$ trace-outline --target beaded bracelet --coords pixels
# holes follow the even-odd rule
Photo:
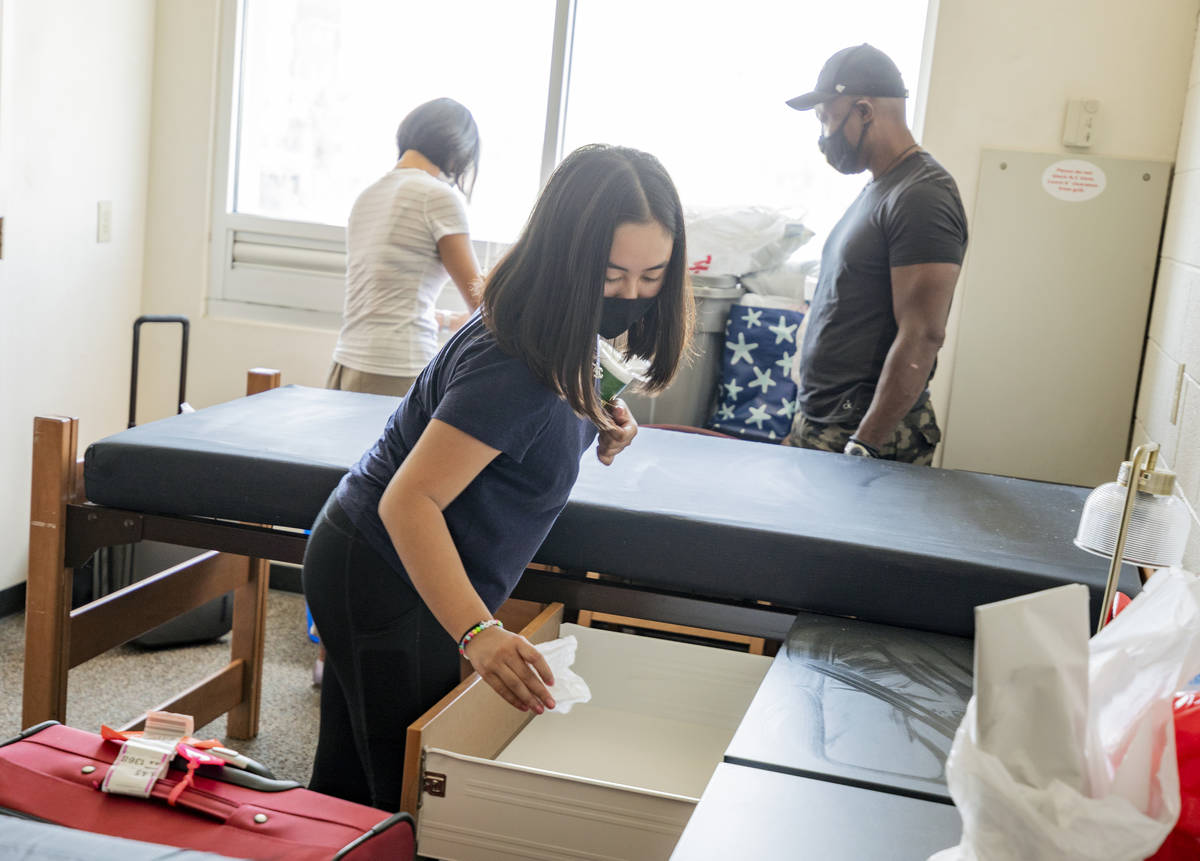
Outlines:
[[[484,630],[493,627],[499,627],[503,629],[503,624],[499,619],[492,618],[478,623],[468,630],[459,641],[459,653],[466,659],[466,648],[469,642],[478,634]]]

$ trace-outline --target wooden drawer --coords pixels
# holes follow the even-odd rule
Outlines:
[[[409,729],[405,809],[414,809],[409,799],[418,797],[418,850],[422,855],[446,859],[500,861],[504,859],[667,859],[772,661],[768,658],[716,648],[562,624],[562,606],[547,607],[522,632],[534,643],[572,634],[580,641],[574,669],[590,684],[592,702],[575,706],[568,715],[531,716],[513,709],[476,676],[471,676]]]

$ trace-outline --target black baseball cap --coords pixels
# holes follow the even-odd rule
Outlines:
[[[867,43],[842,49],[829,58],[819,73],[815,90],[787,101],[787,105],[797,110],[807,110],[841,95],[906,98],[908,94],[897,66],[887,55]]]

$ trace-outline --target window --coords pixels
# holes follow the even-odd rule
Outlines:
[[[632,0],[578,0],[565,128],[565,152],[592,141],[622,143],[654,153],[672,174],[685,205],[759,204],[804,211],[806,224],[823,236],[862,188],[863,176],[845,177],[830,169],[815,146],[820,129],[811,112],[797,113],[782,103],[811,89],[825,60],[837,49],[867,41],[896,60],[912,97],[916,95],[926,15],[926,0],[856,0],[840,3],[767,0],[696,0],[688,4]]]
[[[220,122],[209,312],[334,327],[340,322],[345,221],[356,195],[395,163],[394,128],[411,107],[444,94],[467,104],[481,126],[481,168],[470,207],[472,236],[484,267],[518,232],[546,175],[562,155],[580,144],[603,140],[654,151],[675,178],[685,204],[759,203],[799,210],[818,235],[825,232],[861,187],[863,177],[842,177],[827,167],[814,144],[819,130],[812,116],[787,110],[782,101],[809,89],[827,55],[846,45],[868,40],[894,57],[915,97],[928,0],[864,0],[842,3],[701,0],[684,5],[656,0],[448,0],[432,5],[386,0],[223,0]]]
[[[214,195],[213,281],[208,308],[213,312],[336,327],[340,321],[346,219],[357,194],[396,163],[394,136],[399,121],[417,104],[446,94],[469,106],[481,129],[481,168],[471,201],[471,231],[482,263],[495,255],[489,240],[509,242],[525,219],[540,187],[552,52],[555,44],[557,0],[497,3],[492,0],[453,0],[424,4],[369,0],[225,0],[222,72],[226,145],[217,170],[226,193]]]

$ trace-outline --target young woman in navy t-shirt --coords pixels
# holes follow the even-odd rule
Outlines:
[[[580,457],[594,442],[597,456],[606,465],[633,440],[638,426],[622,402],[602,403],[596,389],[597,335],[611,338],[628,331],[626,353],[650,360],[646,389],[659,390],[671,380],[686,346],[694,312],[686,275],[683,217],[677,191],[655,157],[626,148],[591,146],[575,151],[553,172],[517,242],[487,279],[481,310],[457,332],[419,376],[375,443],[343,479],[314,524],[304,564],[304,589],[328,653],[321,695],[321,723],[311,788],[392,811],[399,807],[406,727],[458,683],[459,645],[483,679],[514,707],[539,713],[555,705],[546,687],[554,680],[542,656],[526,639],[495,624],[493,614],[512,591],[564,505],[578,473]]]

